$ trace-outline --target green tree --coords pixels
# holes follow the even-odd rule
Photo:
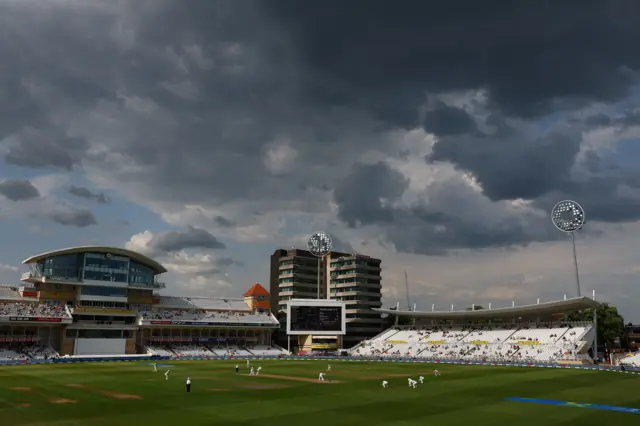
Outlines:
[[[616,307],[605,303],[600,303],[597,308],[597,336],[599,344],[604,344],[608,348],[612,348],[619,344],[626,342],[626,331],[623,317],[620,315]],[[567,316],[569,321],[593,321],[593,309],[587,309],[587,310],[571,313]]]
[[[482,310],[485,308],[481,305],[474,305],[476,306],[469,307],[466,309],[467,311],[478,310]]]

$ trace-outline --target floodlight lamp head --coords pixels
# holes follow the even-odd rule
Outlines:
[[[323,232],[316,232],[309,238],[308,243],[308,248],[309,252],[315,256],[320,257],[324,256],[332,250],[332,239],[327,233]]]
[[[573,233],[581,229],[585,222],[585,213],[583,208],[577,202],[570,200],[565,200],[556,204],[553,208],[551,214],[551,218],[554,225],[560,231],[568,233]]]

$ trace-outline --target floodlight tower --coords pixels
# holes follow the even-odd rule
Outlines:
[[[325,232],[317,232],[312,234],[307,243],[309,252],[318,258],[318,265],[317,288],[317,299],[320,299],[321,277],[321,260],[327,253],[331,252],[332,248],[332,240],[329,234]]]
[[[575,233],[582,228],[585,222],[585,212],[581,205],[574,201],[570,200],[565,200],[557,203],[553,208],[551,214],[551,218],[554,225],[560,231],[571,234],[573,246],[573,254],[577,291],[578,297],[581,297],[581,293],[577,259],[575,237]]]

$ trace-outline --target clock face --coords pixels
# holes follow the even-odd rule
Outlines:
[[[327,234],[323,232],[317,232],[310,237],[308,241],[308,249],[313,255],[318,256],[322,256],[324,255],[332,250],[332,242],[331,237]]]
[[[585,221],[585,216],[583,208],[579,204],[574,201],[568,200],[557,203],[553,208],[551,216],[554,226],[561,231],[570,233],[579,230],[583,225]]]

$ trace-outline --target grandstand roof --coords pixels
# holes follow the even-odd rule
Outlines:
[[[516,317],[526,315],[548,315],[569,312],[596,307],[599,303],[588,297],[579,297],[565,300],[554,301],[528,305],[519,306],[477,310],[429,311],[404,311],[392,309],[378,308],[374,308],[375,311],[392,315],[421,318],[434,319],[450,319],[467,318],[471,319],[505,317]]]
[[[244,293],[243,297],[258,296],[270,296],[269,292],[259,283],[255,283],[248,291]]]
[[[166,268],[154,260],[144,255],[127,249],[114,247],[102,246],[79,246],[51,251],[27,258],[21,263],[25,264],[34,263],[48,257],[88,252],[101,253],[109,253],[122,256],[125,256],[139,263],[152,269],[156,275],[167,272]]]

